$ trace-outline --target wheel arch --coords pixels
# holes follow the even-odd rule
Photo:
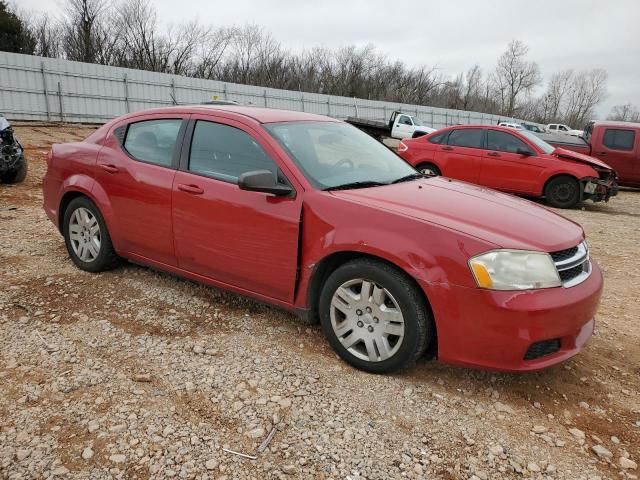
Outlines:
[[[423,166],[425,166],[430,165],[436,167],[440,173],[441,176],[442,174],[442,167],[432,159],[431,160],[427,159],[424,159],[417,162],[416,163],[414,169],[415,167],[418,171]]]
[[[77,190],[70,190],[65,192],[60,201],[58,212],[58,229],[62,234],[63,230],[63,223],[65,212],[71,202],[76,198],[80,197],[84,197],[88,198],[95,203],[95,202],[85,191]]]
[[[57,225],[58,229],[62,234],[63,230],[64,213],[70,202],[79,197],[87,197],[96,207],[102,216],[110,235],[113,246],[118,252],[119,238],[117,224],[114,217],[112,208],[106,193],[98,183],[94,183],[91,189],[86,188],[81,184],[74,184],[68,185],[63,194],[59,203]]]
[[[549,183],[553,180],[560,177],[569,177],[576,181],[579,185],[582,183],[581,179],[577,177],[574,173],[568,172],[556,172],[548,177],[544,182],[542,187],[542,191],[540,193],[541,196],[545,195],[546,190]]]
[[[432,323],[434,335],[432,340],[425,353],[425,357],[432,358],[436,356],[438,340],[437,325],[431,304],[426,294],[416,279],[408,271],[392,261],[374,254],[353,250],[345,250],[331,253],[320,260],[316,265],[309,281],[307,291],[308,319],[310,323],[317,324],[319,320],[318,306],[321,293],[322,287],[331,273],[344,264],[352,260],[363,258],[375,260],[385,264],[395,269],[400,272],[421,292]]]

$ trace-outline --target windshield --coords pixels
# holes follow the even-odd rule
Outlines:
[[[354,127],[345,123],[331,122],[285,122],[265,125],[265,127],[289,154],[307,178],[316,188],[327,189],[357,183],[367,186],[374,184],[388,184],[408,176],[418,174],[416,170],[381,143]]]
[[[524,131],[519,132],[526,137],[546,154],[552,153],[556,149],[554,147],[543,140],[535,134],[527,130],[522,130]]]
[[[419,126],[425,126],[423,122],[419,118],[415,117],[410,117],[413,119],[414,125]]]

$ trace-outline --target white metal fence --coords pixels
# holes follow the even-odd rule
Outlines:
[[[29,120],[102,123],[119,115],[148,108],[184,104],[193,104],[214,99],[234,100],[241,104],[248,104],[273,108],[310,112],[340,118],[354,116],[385,121],[395,109],[418,117],[427,125],[437,128],[458,124],[495,124],[500,120],[519,120],[481,113],[353,98],[252,86],[166,74],[10,53],[0,51],[0,113],[13,120]]]

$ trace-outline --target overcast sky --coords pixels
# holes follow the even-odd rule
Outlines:
[[[197,18],[202,23],[218,26],[249,23],[261,25],[291,50],[297,50],[318,45],[337,47],[348,44],[364,45],[371,42],[392,59],[398,58],[411,65],[437,65],[445,74],[454,75],[477,63],[486,71],[494,68],[497,59],[511,39],[520,39],[528,45],[530,59],[538,62],[545,80],[555,71],[568,68],[579,70],[602,68],[609,72],[608,97],[598,110],[599,115],[606,116],[613,105],[631,102],[640,108],[640,0],[434,0],[411,2],[404,0],[182,0],[152,0],[163,23],[177,23]],[[16,0],[22,9],[58,13],[63,0]]]

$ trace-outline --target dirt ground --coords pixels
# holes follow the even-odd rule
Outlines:
[[[637,479],[640,456],[640,251],[640,191],[623,191],[608,204],[587,204],[584,210],[561,212],[585,228],[593,255],[605,270],[606,283],[595,334],[583,352],[570,361],[539,373],[514,375],[476,371],[423,361],[414,369],[397,375],[377,376],[356,371],[339,360],[326,344],[318,327],[306,327],[294,316],[240,297],[129,263],[106,274],[93,275],[77,270],[68,259],[62,238],[42,211],[41,180],[46,170],[46,155],[51,143],[78,140],[89,134],[91,127],[26,124],[15,126],[30,163],[28,179],[22,185],[0,185],[0,478],[252,478],[387,479],[391,478],[494,479],[498,478]],[[276,432],[264,452],[255,451],[274,427]],[[222,450],[229,449],[258,457],[252,460]]]

